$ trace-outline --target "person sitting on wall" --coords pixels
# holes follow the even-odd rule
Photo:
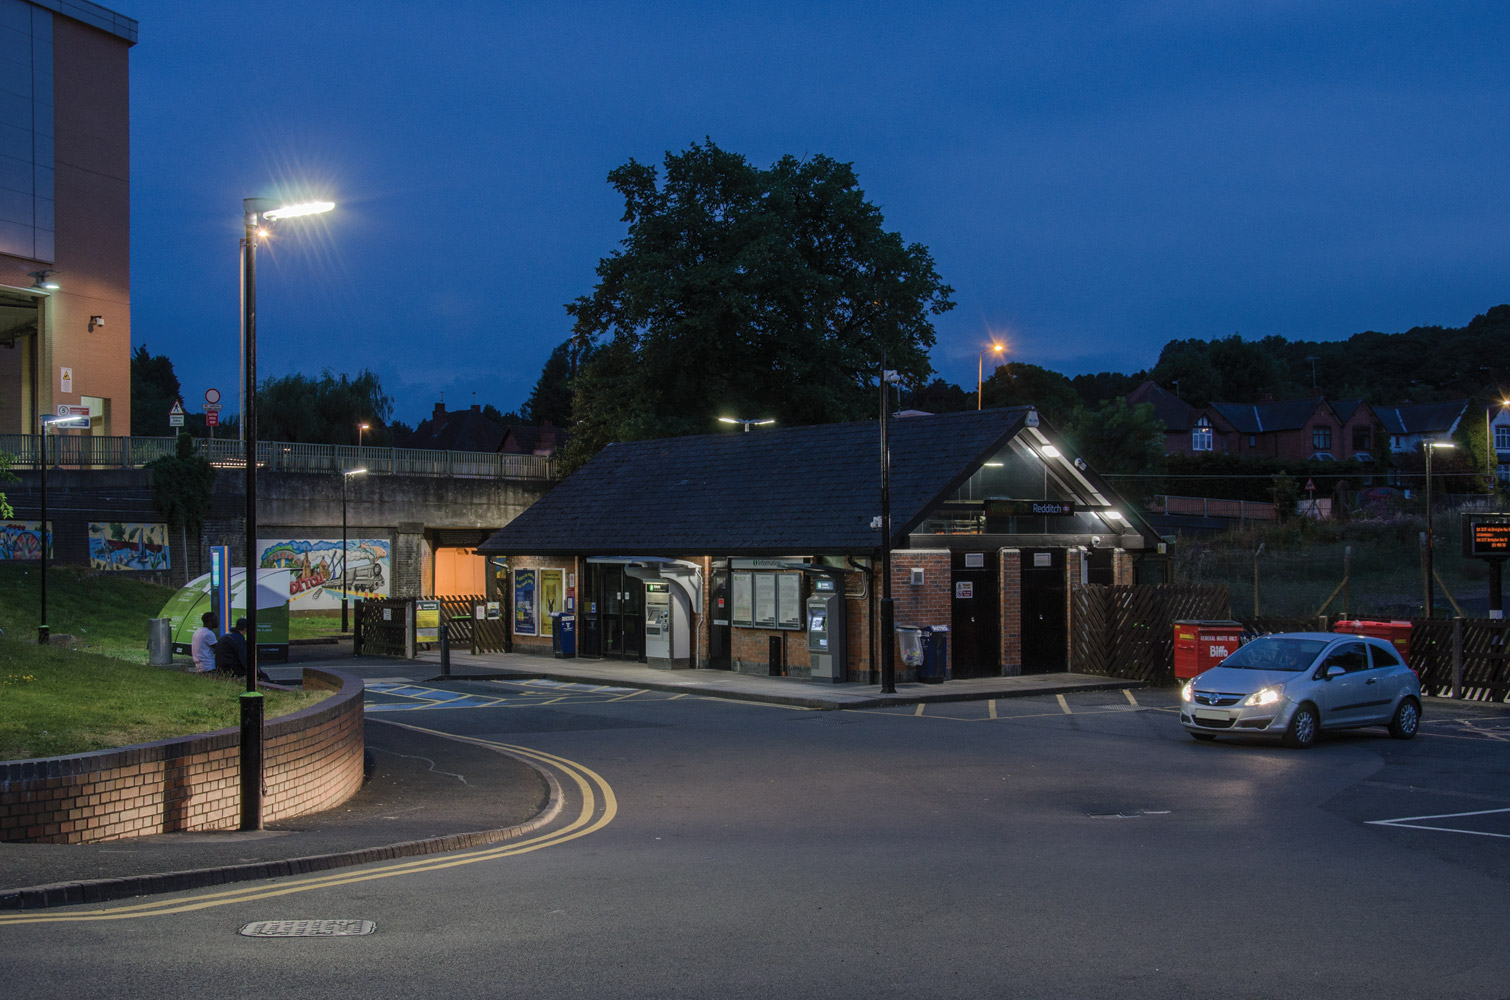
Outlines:
[[[202,625],[196,629],[191,638],[192,672],[207,673],[214,671],[216,667],[216,652],[217,638],[216,631],[219,626],[218,616],[213,612],[206,611],[201,617]]]

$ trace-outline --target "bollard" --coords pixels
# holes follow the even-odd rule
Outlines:
[[[240,794],[241,816],[240,829],[244,831],[261,830],[263,817],[264,721],[264,699],[261,692],[251,691],[240,694]]]
[[[450,653],[448,637],[449,625],[443,621],[439,627],[440,662],[442,676],[450,676]]]

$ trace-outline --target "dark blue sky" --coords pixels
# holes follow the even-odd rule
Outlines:
[[[120,0],[114,8],[141,21],[133,53],[133,341],[172,358],[193,409],[212,384],[234,405],[238,364],[237,249],[243,196],[325,195],[339,210],[298,231],[292,222],[260,260],[260,374],[377,371],[401,419],[416,424],[437,400],[517,407],[570,327],[562,304],[592,289],[596,263],[623,237],[622,205],[604,176],[631,157],[650,163],[705,136],[763,166],[784,154],[822,153],[854,163],[865,191],[903,238],[929,246],[959,305],[939,321],[933,364],[943,378],[973,387],[978,352],[998,333],[1017,359],[1068,373],[1150,367],[1169,338],[1230,336],[1330,339],[1426,324],[1458,325],[1510,297],[1506,48],[1510,4],[1248,0],[1244,2],[782,3],[218,2]]]

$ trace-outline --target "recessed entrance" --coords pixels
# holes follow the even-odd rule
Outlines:
[[[600,656],[606,659],[644,661],[644,583],[627,574],[621,565],[589,562],[586,567],[584,591],[580,603],[579,653],[584,656]]]

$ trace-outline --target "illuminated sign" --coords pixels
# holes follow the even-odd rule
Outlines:
[[[1464,555],[1469,557],[1500,558],[1510,557],[1510,516],[1502,515],[1464,516]]]
[[[995,500],[987,499],[985,503],[985,511],[988,518],[1015,516],[1072,516],[1078,512],[1081,507],[1073,502],[1046,500]]]

